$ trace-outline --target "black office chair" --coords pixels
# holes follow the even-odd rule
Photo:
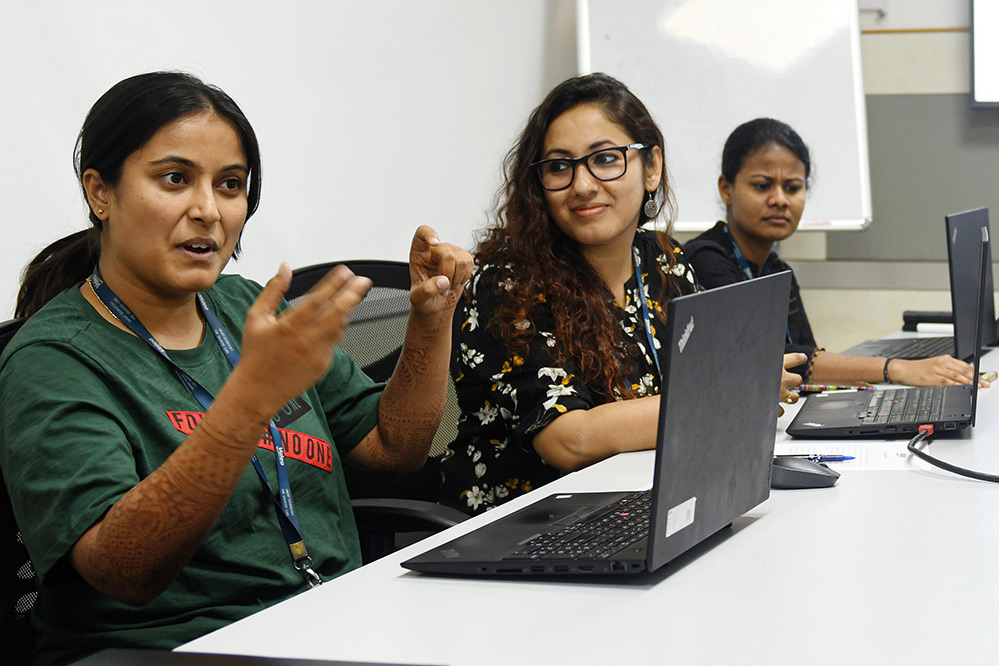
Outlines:
[[[368,562],[392,552],[409,535],[434,533],[468,518],[463,512],[436,503],[440,479],[440,457],[457,434],[457,421],[460,414],[453,385],[449,378],[445,413],[431,448],[427,464],[414,474],[395,475],[347,467],[345,474],[360,537],[364,561]],[[366,260],[324,263],[294,270],[286,298],[294,304],[307,297],[306,292],[335,265],[342,262],[356,274],[368,277],[373,281],[372,290],[350,315],[350,324],[339,344],[373,380],[384,381],[390,377],[398,360],[405,335],[410,306],[409,293],[411,281],[408,264],[394,261]]]
[[[9,664],[29,664],[34,643],[34,632],[29,619],[30,612],[37,598],[36,575],[14,517],[5,483],[0,474],[0,543],[2,547],[0,554],[0,643],[3,647],[4,661]],[[0,324],[0,353],[26,319],[17,318]]]

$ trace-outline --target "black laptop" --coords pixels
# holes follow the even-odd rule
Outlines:
[[[969,362],[974,354],[975,341],[974,326],[976,307],[974,297],[978,283],[978,261],[982,228],[989,229],[988,208],[978,208],[945,216],[954,336],[868,340],[841,353],[848,355],[911,359],[928,358],[942,354],[949,354]],[[982,324],[982,341],[985,346],[999,345],[999,324],[996,320],[994,302],[991,257],[989,257],[986,278],[986,296]]]
[[[661,395],[653,487],[643,492],[562,493],[539,498],[535,503],[402,563],[405,568],[436,574],[546,576],[569,574],[632,574],[655,570],[718,531],[768,498],[780,386],[779,381],[787,314],[790,273],[786,272],[672,299],[667,306],[668,344],[661,352],[665,377]]]
[[[959,430],[974,425],[977,402],[978,382],[974,381],[970,385],[898,388],[873,391],[840,391],[814,394],[808,397],[787,428],[787,433],[794,437],[819,438],[836,438],[913,436],[921,425],[932,424],[936,433]],[[971,290],[976,305],[973,321],[973,358],[974,378],[978,378],[981,354],[982,326],[985,300],[992,300],[985,290],[991,256],[987,228],[979,228],[979,253],[977,261],[978,282]]]
[[[995,346],[999,341],[999,323],[996,318],[993,290],[992,256],[990,250],[986,255],[984,286],[981,307],[981,319],[977,319],[979,303],[973,297],[977,292],[979,281],[978,269],[982,235],[982,229],[989,231],[989,219],[988,208],[979,208],[946,216],[948,244],[948,259],[950,271],[952,305],[954,317],[954,342],[956,350],[955,357],[970,361],[978,348]],[[977,320],[981,332],[980,345],[977,341],[974,325]]]

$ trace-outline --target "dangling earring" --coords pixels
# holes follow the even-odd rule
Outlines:
[[[654,192],[650,191],[648,194],[648,198],[644,205],[644,213],[647,218],[652,219],[658,214],[659,210],[655,198]]]

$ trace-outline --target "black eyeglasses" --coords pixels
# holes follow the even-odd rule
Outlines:
[[[601,181],[609,181],[622,177],[627,171],[627,150],[632,149],[640,150],[648,147],[644,143],[635,143],[627,145],[603,148],[578,158],[561,157],[541,160],[529,165],[538,172],[543,189],[550,191],[564,190],[572,185],[579,164],[583,163],[594,177]]]

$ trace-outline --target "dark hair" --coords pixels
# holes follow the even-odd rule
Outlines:
[[[729,136],[725,143],[722,155],[722,175],[728,183],[734,183],[737,175],[747,158],[757,150],[772,142],[789,150],[803,163],[805,171],[805,181],[807,186],[811,173],[811,165],[809,149],[796,131],[784,122],[770,118],[758,118],[739,125]]]
[[[222,90],[184,72],[153,72],[127,78],[114,85],[95,102],[84,121],[74,149],[74,169],[82,189],[84,171],[96,169],[104,183],[113,189],[120,181],[125,160],[142,147],[164,126],[184,116],[209,111],[226,119],[238,134],[248,163],[247,220],[256,211],[260,199],[261,175],[259,147],[253,128],[237,104]],[[89,275],[100,256],[100,236],[103,224],[92,209],[89,216],[92,226],[87,230],[74,233],[50,245],[31,261],[25,269],[14,315],[21,317],[30,316],[60,292],[79,283]],[[233,255],[237,257],[241,246],[238,241]]]
[[[665,142],[662,134],[646,107],[623,83],[606,74],[597,73],[569,79],[555,87],[532,113],[515,146],[509,151],[504,162],[505,182],[503,189],[507,201],[498,210],[500,216],[510,216],[536,223],[545,222],[554,227],[554,223],[548,215],[544,192],[536,175],[529,165],[542,158],[543,145],[549,127],[560,115],[577,106],[588,103],[598,105],[609,119],[622,127],[632,140],[647,145],[640,153],[643,164],[648,165],[654,146],[659,146],[663,154],[660,184],[655,194],[661,211],[666,210],[667,224],[671,223],[675,207],[666,167]],[[651,220],[642,210],[640,224]]]
[[[526,354],[528,342],[535,333],[534,314],[542,294],[555,322],[558,360],[574,359],[582,382],[609,399],[616,393],[634,395],[630,383],[623,381],[620,326],[606,306],[606,286],[584,258],[577,245],[557,227],[549,212],[543,188],[530,165],[541,157],[548,128],[560,115],[584,103],[598,106],[608,119],[622,127],[632,140],[649,146],[640,152],[642,163],[648,165],[656,145],[662,152],[661,179],[655,196],[661,209],[651,218],[640,212],[640,223],[645,223],[665,210],[665,229],[659,234],[663,249],[671,248],[668,233],[675,207],[667,173],[665,143],[662,134],[646,107],[623,83],[605,74],[598,73],[569,79],[555,87],[530,116],[521,135],[504,160],[505,181],[497,197],[494,223],[482,233],[475,256],[477,264],[497,264],[498,279],[513,285],[504,291],[490,322],[510,351]],[[672,278],[662,273],[664,289],[674,290]],[[666,252],[671,267],[676,262],[672,252]],[[525,319],[533,325],[524,327]]]

